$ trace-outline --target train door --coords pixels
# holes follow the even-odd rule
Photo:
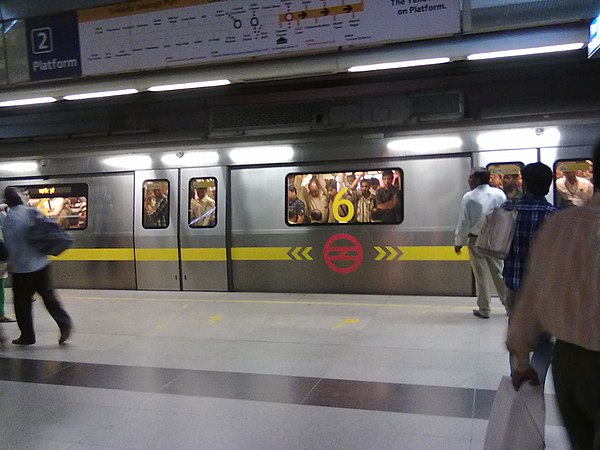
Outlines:
[[[134,235],[137,285],[138,289],[157,290],[181,290],[180,276],[177,223],[179,181],[177,168],[166,170],[148,170],[135,172],[135,209],[135,230]]]
[[[212,168],[191,168],[181,169],[179,228],[181,252],[182,290],[228,291],[226,236],[226,207],[227,169],[222,166]]]
[[[522,149],[518,150],[505,150],[476,153],[474,156],[474,166],[481,166],[490,169],[490,184],[503,190],[509,200],[514,201],[523,194],[521,171],[525,165],[538,161],[538,156],[537,149]]]

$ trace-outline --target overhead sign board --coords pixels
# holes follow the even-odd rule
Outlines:
[[[341,47],[358,47],[452,35],[460,32],[460,0],[390,0],[382,1],[352,0],[305,0],[301,2],[289,0],[134,0],[129,2],[78,11],[78,15],[83,75],[92,75],[214,62],[224,62],[289,53],[305,53],[313,51],[334,51]]]
[[[590,26],[589,38],[588,49],[588,58],[596,57],[600,57],[600,53],[598,50],[600,47],[600,13],[592,22]]]

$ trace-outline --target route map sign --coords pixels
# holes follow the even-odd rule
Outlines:
[[[344,0],[215,0],[135,0],[124,3],[78,11],[78,20],[82,75],[91,75],[232,60],[288,53],[363,46],[451,35],[460,32],[460,0]]]

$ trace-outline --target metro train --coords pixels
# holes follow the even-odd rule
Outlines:
[[[74,145],[66,155],[38,155],[27,160],[0,159],[1,189],[11,185],[21,188],[28,202],[54,217],[73,234],[75,246],[54,259],[52,266],[57,287],[72,288],[158,290],[435,295],[473,295],[473,283],[467,252],[456,256],[452,247],[461,198],[468,189],[467,178],[471,166],[488,166],[498,178],[517,174],[524,164],[540,161],[552,167],[559,176],[572,171],[589,178],[593,145],[600,133],[600,118],[589,119],[451,127],[396,135],[351,133],[285,138],[234,139],[216,144],[169,141],[155,145],[95,146],[92,139]],[[360,193],[360,184],[352,186],[355,177],[373,181],[374,190],[391,170],[398,193],[395,217],[373,216],[360,219],[350,192]],[[309,223],[309,208],[299,215],[289,210],[288,185],[296,186],[296,194],[305,200],[311,180],[327,181],[330,190],[318,193],[333,213]],[[554,184],[547,199],[557,204],[560,194]]]

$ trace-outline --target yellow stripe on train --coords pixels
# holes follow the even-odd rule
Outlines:
[[[106,248],[76,248],[67,250],[59,256],[49,258],[58,261],[179,261],[180,255],[182,261],[215,262],[227,262],[227,253],[226,248],[220,247],[218,248],[182,248],[179,252],[177,248]],[[376,261],[390,262],[395,261],[469,261],[468,249],[464,246],[461,255],[456,255],[452,246],[373,246],[377,254],[372,258]],[[236,261],[313,261],[310,255],[311,247],[234,247],[231,250],[231,260]]]

